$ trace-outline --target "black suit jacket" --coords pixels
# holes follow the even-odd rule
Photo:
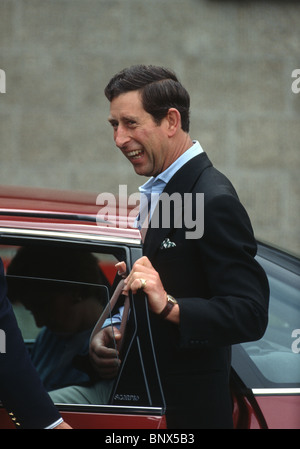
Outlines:
[[[201,153],[182,167],[169,182],[164,191],[170,195],[175,192],[190,193],[195,201],[197,191],[204,194],[204,235],[197,239],[186,239],[186,232],[191,230],[185,227],[177,228],[171,212],[170,226],[166,228],[154,228],[150,226],[147,232],[144,244],[144,254],[148,256],[160,276],[166,291],[178,300],[180,309],[180,327],[174,325],[166,320],[162,321],[156,316],[152,316],[153,335],[167,403],[167,418],[169,427],[211,428],[232,427],[232,407],[228,383],[230,368],[231,344],[259,339],[264,333],[267,323],[269,290],[267,278],[263,270],[254,258],[256,251],[256,244],[249,218],[229,180],[213,167],[206,154]],[[161,248],[161,243],[167,238],[176,245],[168,248]],[[194,200],[193,205],[194,219],[196,216],[196,204]],[[159,205],[153,213],[158,213]]]
[[[6,284],[4,276],[2,260],[0,258],[0,329],[4,331],[6,339],[6,351],[0,354],[0,399],[15,424],[19,428],[33,428],[31,429],[45,428],[58,420],[60,415],[44,388],[36,371],[32,364],[19,329],[10,303],[6,296]]]

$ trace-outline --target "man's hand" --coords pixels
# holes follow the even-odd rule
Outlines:
[[[167,294],[162,283],[158,272],[155,270],[150,261],[145,255],[135,262],[129,275],[124,280],[125,286],[122,294],[128,294],[130,289],[135,294],[138,290],[142,288],[148,298],[149,307],[155,314],[160,314],[166,305],[167,303]],[[179,306],[174,306],[167,319],[175,323],[179,324]],[[116,265],[119,275],[124,276],[126,272],[126,266],[125,262],[120,262]]]
[[[89,352],[91,361],[95,369],[100,376],[104,379],[110,379],[114,378],[117,374],[120,364],[119,353],[115,347],[115,343],[120,340],[122,336],[119,330],[115,327],[110,326],[103,329],[94,336],[91,342]]]
[[[141,287],[147,295],[150,309],[155,313],[159,314],[163,309],[165,307],[167,294],[163,286],[158,273],[154,268],[147,257],[143,256],[135,262],[129,275],[124,281],[125,286],[123,291],[126,295],[130,289],[135,294]],[[116,265],[120,272],[125,270],[124,261]],[[146,282],[144,286],[142,283],[143,279]]]

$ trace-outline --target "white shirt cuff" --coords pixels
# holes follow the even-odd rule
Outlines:
[[[47,429],[52,429],[54,428],[63,422],[63,418],[61,418],[59,419],[50,425],[44,428]]]

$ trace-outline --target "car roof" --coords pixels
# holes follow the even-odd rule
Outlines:
[[[47,189],[31,187],[7,186],[0,186],[0,228],[6,228],[29,229],[54,231],[77,232],[103,236],[109,239],[113,237],[131,239],[137,242],[141,240],[140,232],[134,226],[134,218],[136,214],[134,207],[127,205],[127,199],[115,198],[115,202],[111,202],[110,208],[107,204],[97,204],[98,193],[79,191]]]

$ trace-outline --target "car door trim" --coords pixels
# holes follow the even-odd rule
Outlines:
[[[300,395],[300,388],[252,388],[252,393],[257,396],[260,395]]]
[[[93,404],[79,404],[69,403],[71,404],[55,402],[56,407],[61,411],[83,412],[96,413],[122,414],[130,413],[137,415],[148,415],[163,416],[165,412],[164,407],[150,406],[144,406],[124,405],[126,406],[118,405],[111,405],[103,404],[105,405]]]

